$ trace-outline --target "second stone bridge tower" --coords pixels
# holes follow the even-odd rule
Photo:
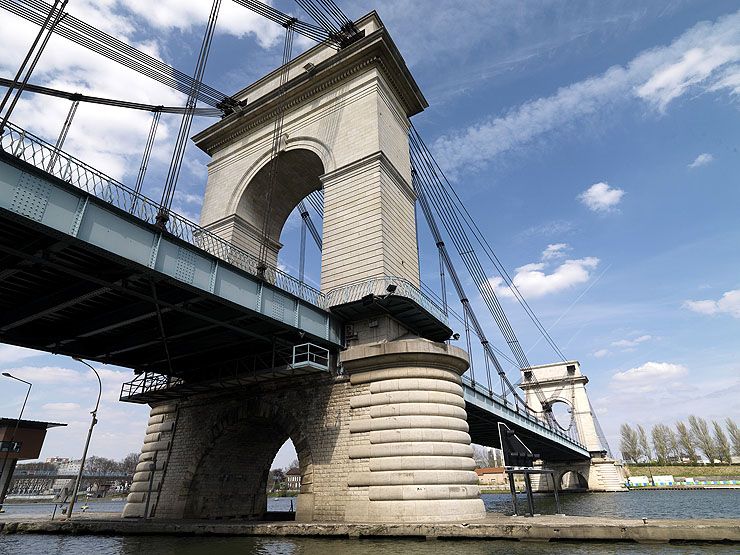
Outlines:
[[[290,62],[285,83],[284,68],[268,75],[235,95],[243,107],[194,138],[199,147],[212,156],[200,224],[273,267],[277,262],[281,231],[291,211],[309,194],[322,188],[324,199],[321,287],[330,310],[345,320],[345,347],[332,362],[330,373],[262,382],[246,387],[205,392],[152,405],[147,436],[124,516],[151,516],[155,518],[199,518],[260,517],[265,514],[267,475],[277,450],[289,437],[295,446],[300,464],[301,487],[297,502],[297,520],[389,522],[412,521],[466,521],[484,517],[468,430],[461,378],[468,366],[467,353],[444,342],[451,332],[419,293],[419,266],[408,142],[409,118],[425,109],[427,103],[378,16],[373,12],[356,23],[364,37],[337,52],[326,45],[318,45]]]

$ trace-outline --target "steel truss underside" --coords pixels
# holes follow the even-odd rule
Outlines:
[[[193,379],[245,372],[262,359],[270,360],[276,350],[304,341],[298,330],[153,270],[0,208],[0,342],[147,371]],[[311,341],[329,348],[334,346],[312,336]]]

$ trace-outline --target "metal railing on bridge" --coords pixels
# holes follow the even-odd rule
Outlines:
[[[445,325],[448,323],[447,315],[443,309],[417,287],[405,278],[390,276],[374,277],[361,280],[333,289],[326,293],[327,306],[332,306],[359,301],[368,296],[385,297],[391,295],[409,298]]]
[[[0,137],[0,147],[7,153],[76,187],[150,224],[154,224],[160,208],[159,204],[61,150],[33,134],[8,122]],[[277,268],[268,266],[264,271],[259,271],[260,263],[257,257],[235,246],[216,234],[171,211],[167,228],[167,232],[279,288],[319,308],[327,308],[325,296],[321,292]]]
[[[479,383],[474,381],[469,376],[465,375],[461,378],[464,385],[474,390],[478,393],[493,399],[500,404],[514,411],[521,417],[536,425],[541,426],[547,429],[552,433],[577,445],[585,449],[587,448],[580,440],[575,429],[568,433],[545,419],[539,418],[530,410],[526,407],[516,402],[512,402]]]

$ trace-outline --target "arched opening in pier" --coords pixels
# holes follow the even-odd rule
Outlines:
[[[186,492],[184,517],[197,519],[232,518],[262,520],[267,512],[267,500],[270,487],[271,468],[278,452],[286,442],[292,441],[299,462],[300,478],[304,492],[310,492],[312,465],[311,455],[306,440],[295,425],[282,419],[274,407],[260,406],[252,410],[241,410],[221,426],[195,466],[192,479]],[[297,499],[293,508],[297,508]]]
[[[268,159],[264,160],[258,170],[248,179],[237,205],[235,226],[240,226],[238,242],[255,255],[259,255],[264,231],[267,236],[267,262],[271,265],[278,265],[297,277],[299,273],[301,243],[305,244],[304,253],[308,255],[305,264],[305,274],[311,282],[318,284],[320,280],[320,251],[309,229],[301,229],[306,224],[299,208],[305,208],[315,229],[321,234],[321,219],[323,215],[323,201],[321,196],[314,193],[322,188],[320,178],[325,172],[325,165],[318,153],[308,148],[289,148],[278,154],[275,165]]]
[[[562,491],[584,491],[588,489],[588,483],[586,478],[580,472],[573,470],[565,472],[561,475],[560,480],[559,489]]]
[[[554,399],[550,401],[552,410],[553,417],[558,425],[562,430],[569,430],[573,424],[573,409],[569,403],[560,399]]]

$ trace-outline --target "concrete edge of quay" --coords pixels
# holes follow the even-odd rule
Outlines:
[[[383,537],[446,540],[483,540],[593,542],[672,543],[740,543],[740,519],[674,520],[627,520],[598,517],[542,516],[532,518],[491,516],[482,521],[468,523],[398,524],[318,523],[221,521],[146,521],[116,518],[97,518],[87,516],[73,520],[23,519],[0,519],[0,535],[13,534],[100,535],[260,536],[360,538],[374,538]]]

